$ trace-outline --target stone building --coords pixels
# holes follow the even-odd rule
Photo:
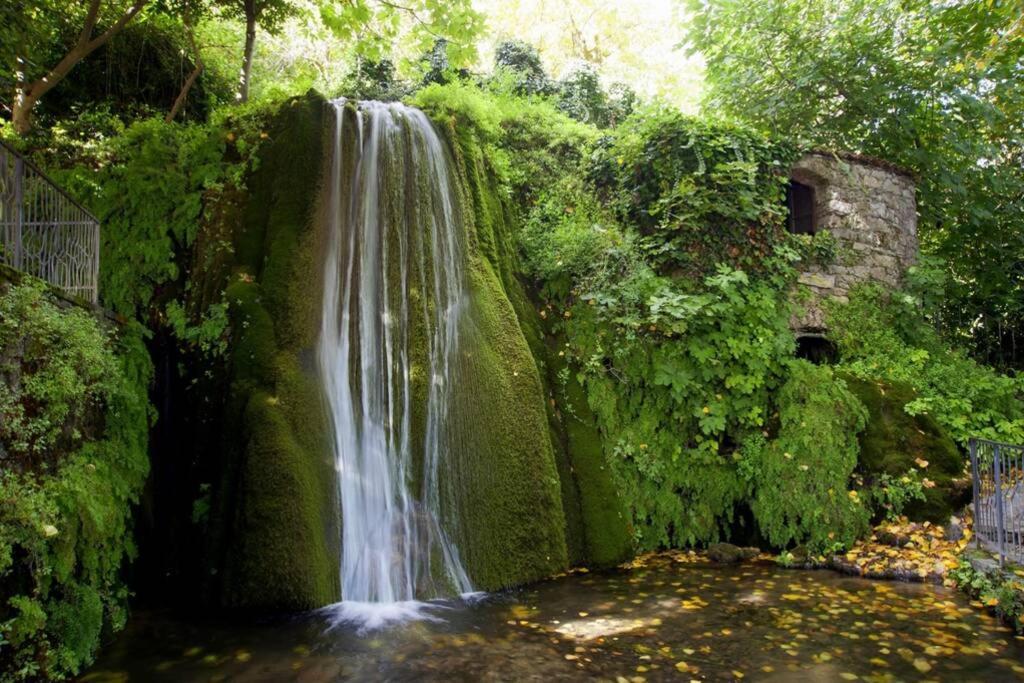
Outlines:
[[[827,330],[820,302],[829,297],[845,300],[851,288],[857,283],[872,280],[893,288],[899,287],[907,269],[915,262],[918,250],[915,181],[909,173],[887,162],[851,154],[812,151],[793,165],[788,195],[789,231],[801,234],[814,234],[826,229],[835,238],[837,253],[834,261],[821,265],[809,265],[798,280],[812,294],[790,324],[804,343],[825,337]]]

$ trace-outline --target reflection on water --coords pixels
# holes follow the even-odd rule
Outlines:
[[[822,572],[787,571],[769,565],[711,566],[678,554],[655,557],[640,568],[603,574],[578,574],[469,604],[433,606],[438,621],[417,621],[361,636],[344,625],[329,629],[331,618],[319,612],[286,620],[233,623],[190,623],[160,614],[137,614],[127,630],[105,653],[85,681],[391,681],[564,680],[595,678],[614,681],[669,680],[842,681],[1007,681],[1024,679],[1024,642],[953,590],[923,585],[874,582]]]

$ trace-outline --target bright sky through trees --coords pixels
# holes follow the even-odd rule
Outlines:
[[[489,32],[480,45],[480,61],[490,64],[496,42],[511,38],[523,40],[538,47],[549,73],[558,78],[579,59],[596,64],[606,84],[616,81],[627,82],[643,96],[661,96],[688,112],[697,112],[704,68],[699,57],[688,57],[681,46],[688,21],[681,4],[672,0],[532,0],[474,0],[474,8],[486,14]]]

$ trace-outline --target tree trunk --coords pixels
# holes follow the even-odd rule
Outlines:
[[[165,123],[170,123],[175,119],[187,100],[187,97],[192,87],[204,68],[203,64],[197,59],[195,66],[183,85],[170,110],[165,118]]]
[[[25,94],[24,91],[19,89],[16,93],[12,109],[12,124],[16,132],[20,135],[25,135],[32,129],[32,111],[37,100]]]
[[[188,95],[195,82],[204,69],[204,65],[195,39],[194,30],[191,24],[190,14],[186,3],[183,18],[183,20],[189,42],[194,58],[194,68],[186,80],[174,102],[171,109],[165,117],[165,122],[169,123],[173,121],[185,104]]]
[[[17,132],[23,135],[31,129],[33,108],[41,97],[60,82],[79,62],[105,43],[114,35],[121,31],[139,12],[147,4],[148,0],[137,0],[102,34],[93,39],[93,33],[99,16],[100,0],[90,0],[89,7],[82,29],[75,44],[53,68],[43,77],[28,83],[23,76],[19,76],[15,89],[12,122]]]
[[[249,89],[253,54],[256,37],[256,13],[254,3],[247,1],[245,6],[246,18],[246,36],[239,94],[238,98],[240,102],[247,102],[249,95]]]

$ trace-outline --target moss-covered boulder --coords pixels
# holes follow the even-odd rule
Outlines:
[[[322,237],[316,212],[323,159],[325,101],[312,93],[284,104],[269,132],[269,140],[259,154],[259,166],[248,182],[249,194],[233,236],[235,260],[227,297],[230,305],[231,341],[228,400],[224,432],[225,465],[215,493],[212,530],[216,594],[224,605],[255,608],[308,609],[339,599],[339,535],[334,472],[326,415],[322,408],[320,383],[313,360],[320,319]]]
[[[880,383],[846,375],[844,379],[850,389],[867,408],[869,416],[866,428],[860,437],[859,469],[869,486],[880,474],[901,478],[913,469],[919,470],[922,476],[934,482],[935,486],[924,490],[926,500],[911,501],[903,511],[913,521],[946,522],[954,511],[966,502],[968,482],[965,476],[965,458],[939,424],[929,414],[911,415],[905,411],[906,404],[916,398],[913,390],[905,385]],[[919,461],[928,463],[922,468]]]
[[[607,466],[597,426],[582,389],[560,351],[563,341],[546,329],[518,275],[514,209],[502,198],[496,173],[487,161],[471,121],[446,120],[441,125],[454,150],[465,202],[471,209],[471,240],[487,285],[505,305],[505,321],[516,326],[507,328],[503,348],[514,353],[521,364],[514,372],[531,387],[520,394],[515,404],[528,409],[517,420],[529,416],[534,431],[529,448],[534,452],[529,459],[557,484],[558,490],[547,495],[561,500],[561,510],[548,513],[547,522],[561,521],[566,553],[564,563],[602,567],[617,565],[633,556],[633,537],[628,514]],[[538,438],[547,438],[548,444],[534,444]],[[546,420],[545,427],[538,428],[538,417]]]

